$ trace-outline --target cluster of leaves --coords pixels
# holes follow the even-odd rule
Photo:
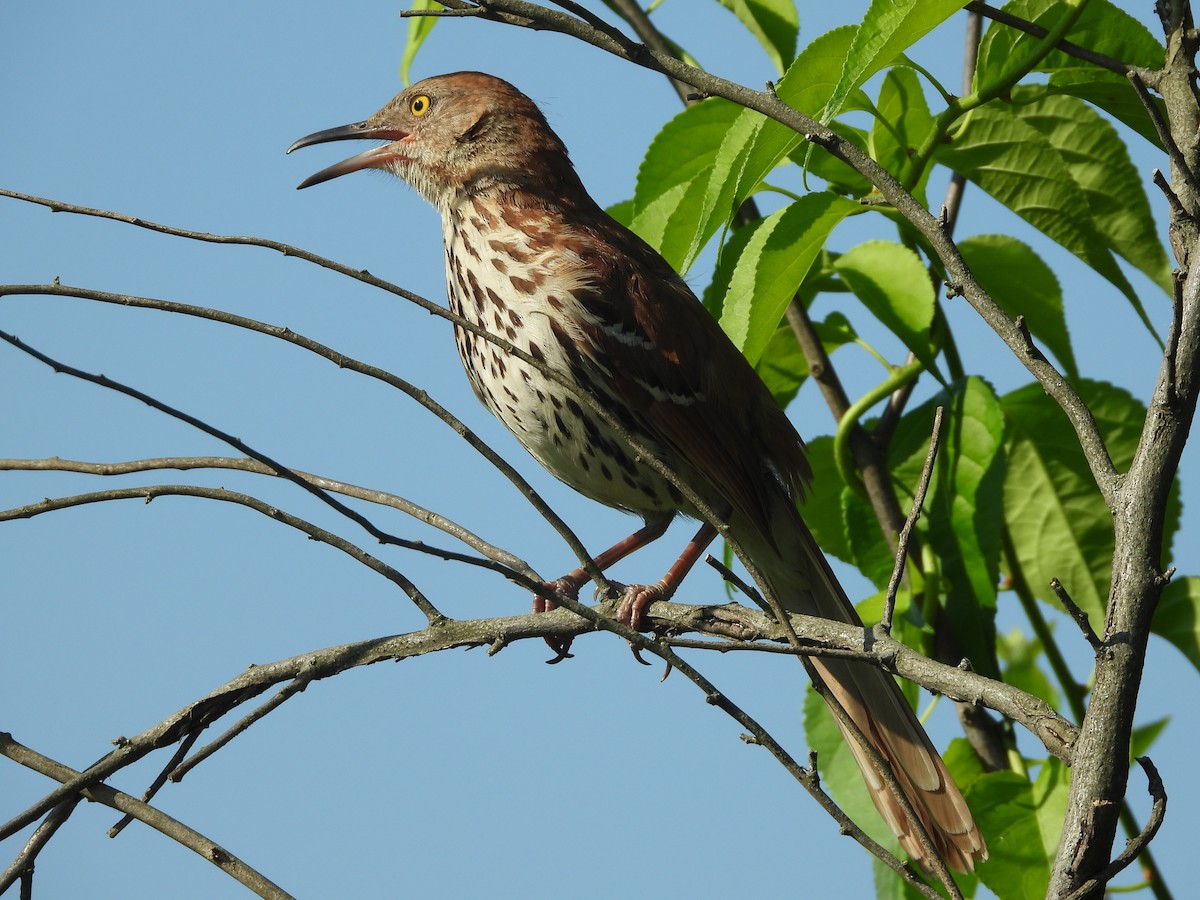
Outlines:
[[[721,98],[692,103],[664,126],[647,150],[631,199],[609,210],[659,250],[678,271],[687,272],[716,239],[719,250],[704,301],[784,405],[793,399],[809,372],[784,312],[794,300],[809,306],[818,295],[837,294],[834,311],[815,324],[828,353],[862,341],[850,320],[864,314],[888,329],[912,355],[897,365],[868,348],[884,364],[883,380],[867,401],[887,398],[898,386],[925,375],[941,385],[936,397],[906,411],[890,436],[887,459],[900,506],[907,510],[921,470],[936,405],[946,407],[945,437],[919,531],[920,554],[910,564],[910,590],[901,598],[902,639],[931,650],[933,625],[946,630],[976,670],[1014,683],[1078,714],[1083,691],[1064,668],[1036,601],[1059,605],[1049,585],[1057,577],[1098,627],[1104,616],[1114,541],[1111,517],[1063,411],[1034,382],[999,396],[983,373],[966,369],[937,293],[945,274],[919,234],[886,204],[873,203],[872,186],[863,176],[778,123]],[[1013,0],[1003,10],[1047,30],[1044,38],[992,23],[981,38],[972,93],[956,98],[905,54],[909,47],[961,10],[962,0],[874,2],[862,24],[839,27],[797,51],[798,19],[792,0],[724,0],[782,74],[774,88],[779,99],[827,125],[879,162],[928,208],[927,184],[938,166],[958,174],[1107,280],[1153,334],[1154,328],[1122,262],[1170,296],[1170,266],[1142,183],[1114,121],[1127,125],[1135,140],[1158,141],[1153,124],[1126,77],[1054,48],[1064,38],[1131,66],[1160,67],[1164,48],[1142,25],[1105,0],[1071,4],[1049,0]],[[1145,416],[1145,404],[1126,391],[1080,370],[1068,331],[1058,277],[1034,247],[1007,234],[976,234],[958,244],[979,282],[1054,358],[1091,408],[1119,470],[1129,465]],[[1012,771],[985,773],[963,741],[946,757],[991,842],[992,858],[979,877],[1001,897],[1044,891],[1065,806],[1067,778],[1059,761],[1013,759]],[[810,441],[816,488],[805,515],[824,550],[861,570],[882,593],[864,602],[864,619],[873,620],[892,569],[892,554],[860,485],[845,441],[850,424],[872,429],[867,402],[855,404],[835,436]],[[875,822],[851,759],[821,703],[808,703],[808,739],[821,753],[823,778],[856,821]],[[1200,578],[1177,578],[1164,597],[1155,628],[1200,667],[1197,615]],[[1000,589],[1018,598],[1038,637],[996,636],[994,623]],[[839,223],[869,216],[879,225],[876,236],[841,253],[829,247]],[[776,209],[767,216],[747,216],[745,204],[767,193]],[[771,184],[792,177],[811,188],[800,197]],[[1168,555],[1181,510],[1175,501],[1162,547]],[[1152,723],[1140,735],[1150,741],[1164,723]],[[891,844],[884,827],[873,836]]]

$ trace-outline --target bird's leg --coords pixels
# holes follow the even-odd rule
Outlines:
[[[629,585],[624,587],[622,600],[617,613],[617,619],[635,630],[641,630],[641,622],[645,609],[654,601],[670,599],[683,579],[716,536],[717,531],[711,524],[704,523],[662,579],[653,585]]]
[[[674,516],[647,517],[644,526],[595,557],[593,561],[600,572],[605,570],[639,549],[651,543],[664,534]],[[592,577],[581,567],[546,585],[552,591],[576,598],[580,589]],[[571,656],[569,652],[572,641],[546,637],[545,641],[556,654],[555,659],[547,660],[548,664],[555,664]],[[533,600],[533,613],[549,612],[558,607],[554,601],[538,595]]]

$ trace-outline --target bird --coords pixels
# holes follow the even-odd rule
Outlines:
[[[301,190],[359,170],[383,170],[405,181],[436,208],[441,218],[450,311],[520,351],[519,355],[462,326],[455,326],[456,346],[475,394],[546,470],[591,500],[641,517],[644,526],[594,559],[602,570],[661,536],[678,515],[701,518],[680,489],[623,439],[622,430],[663,463],[711,510],[717,511],[785,610],[863,625],[800,513],[812,475],[802,438],[754,370],[685,282],[653,248],[606,213],[589,195],[562,142],[535,103],[514,85],[486,73],[463,71],[424,79],[408,87],[367,119],[303,136],[287,150],[354,138],[384,142],[305,178]],[[891,675],[866,662],[814,657],[816,671],[867,741],[887,761],[939,857],[954,871],[971,872],[988,854],[986,843],[950,773]],[[931,862],[910,821],[854,734],[838,720],[876,807],[907,853],[926,869]],[[668,598],[717,532],[705,523],[662,581],[625,588],[619,615],[636,626],[647,603]],[[573,596],[590,578],[579,568],[550,585]],[[591,398],[619,427],[615,428],[580,397]]]

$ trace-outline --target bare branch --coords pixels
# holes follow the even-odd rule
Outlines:
[[[128,795],[101,783],[98,778],[90,778],[87,772],[81,773],[16,742],[7,732],[0,732],[0,754],[30,769],[73,788],[64,792],[68,798],[80,793],[89,800],[96,801],[128,814],[196,853],[245,886],[258,896],[272,900],[293,900],[292,896],[241,860],[203,835],[163,812]]]
[[[291,468],[292,474],[324,490],[398,510],[459,540],[492,561],[538,581],[542,580],[528,563],[504,549],[486,541],[460,524],[400,496],[387,492],[355,485]],[[116,476],[147,471],[162,470],[227,469],[271,476],[278,474],[272,469],[254,459],[223,457],[168,457],[105,463],[70,460],[55,457],[44,459],[0,459],[0,470],[75,472],[100,476]],[[415,543],[412,549],[428,553],[431,548]]]
[[[68,819],[82,798],[77,796],[65,800],[52,809],[42,821],[13,861],[0,876],[0,894],[4,893],[18,878],[26,878],[32,873],[37,856],[57,831]],[[0,733],[0,744],[4,736]]]

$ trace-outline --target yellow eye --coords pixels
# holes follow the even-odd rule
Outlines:
[[[413,98],[410,104],[410,112],[415,116],[424,116],[428,111],[431,104],[430,98],[426,95],[421,94]]]

